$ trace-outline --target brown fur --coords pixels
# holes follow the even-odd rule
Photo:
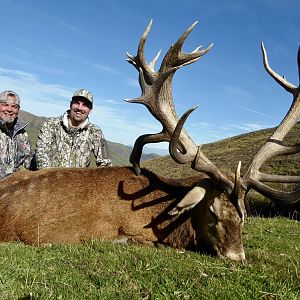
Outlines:
[[[206,177],[202,179],[201,185],[207,188],[208,192],[204,200],[193,209],[178,216],[171,216],[167,214],[199,180],[199,177],[178,180],[162,178],[153,173],[143,169],[142,176],[136,176],[130,167],[114,167],[95,169],[46,169],[34,172],[21,171],[12,175],[0,182],[0,241],[22,241],[27,244],[56,243],[79,243],[86,240],[98,238],[108,240],[116,240],[124,236],[143,243],[162,243],[174,247],[196,249],[204,248],[223,257],[234,248],[236,253],[243,252],[239,228],[236,224],[237,217],[233,211],[230,222],[236,223],[226,226],[227,216],[222,220],[226,233],[220,235],[216,226],[218,216],[208,212],[210,206],[219,201],[220,196],[217,188],[211,189],[211,180]],[[225,199],[222,205],[229,206],[229,211],[234,210],[232,204]]]

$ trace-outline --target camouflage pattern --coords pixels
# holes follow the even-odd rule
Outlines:
[[[86,122],[82,128],[78,128],[72,130],[68,128],[68,110],[63,116],[56,118],[50,118],[42,125],[38,138],[36,150],[36,161],[38,169],[53,167],[88,167],[90,164],[90,159],[91,153],[94,153],[97,166],[104,167],[110,166],[113,164],[107,155],[107,149],[106,142],[102,133],[101,129],[86,120]]]
[[[14,92],[10,90],[2,92],[0,94],[0,103],[16,104],[17,105],[20,107],[20,98],[17,93]],[[10,99],[8,101],[8,97],[9,95],[13,95],[14,96],[14,100]]]
[[[91,92],[85,89],[79,89],[81,90],[77,90],[74,94],[72,98],[72,100],[77,97],[82,97],[89,101],[93,107],[93,96]]]
[[[12,130],[8,130],[3,122],[0,119],[0,179],[1,179],[24,167],[28,169],[30,168],[32,157],[32,151],[31,146],[27,132],[25,130],[27,123],[18,119],[16,123]]]

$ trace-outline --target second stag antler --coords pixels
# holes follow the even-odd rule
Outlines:
[[[300,183],[300,176],[279,175],[271,174],[266,174],[259,171],[260,168],[265,162],[273,157],[296,154],[300,152],[300,145],[299,143],[292,146],[285,146],[283,139],[287,134],[300,119],[300,85],[297,87],[292,84],[272,70],[268,63],[267,54],[263,43],[261,43],[261,47],[263,55],[263,60],[264,66],[269,75],[280,85],[287,91],[293,95],[293,100],[290,108],[285,117],[267,141],[254,157],[249,168],[240,183],[248,190],[251,188],[268,197],[273,200],[282,201],[286,203],[295,203],[300,201],[300,188],[297,189],[291,192],[280,191],[270,187],[262,182],[291,183]],[[298,63],[299,85],[300,83],[300,46],[298,52],[298,57],[297,61]]]

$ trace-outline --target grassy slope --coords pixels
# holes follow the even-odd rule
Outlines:
[[[266,129],[226,139],[213,143],[203,145],[202,150],[209,159],[216,164],[219,168],[228,169],[235,173],[238,161],[242,161],[242,173],[247,169],[253,156],[272,133],[273,129]],[[165,176],[179,177],[184,176],[189,176],[197,174],[197,172],[193,171],[189,165],[179,165],[173,161],[170,157],[162,157],[143,162],[142,165]],[[268,162],[262,170],[273,173],[284,174],[299,175],[300,165],[300,153],[285,158],[279,157]],[[287,145],[294,144],[299,142],[300,132],[300,123],[298,123],[286,137],[285,141]]]
[[[51,247],[33,247],[25,246],[19,243],[0,244],[0,299],[29,299],[30,292],[34,299],[127,299],[133,300],[144,299],[230,299],[234,300],[251,299],[300,299],[300,262],[299,258],[300,242],[300,222],[279,218],[269,219],[249,218],[244,230],[244,242],[247,261],[243,264],[205,256],[192,252],[175,250],[170,248],[157,248],[135,245],[114,245],[108,242],[92,241],[82,245],[55,245]]]

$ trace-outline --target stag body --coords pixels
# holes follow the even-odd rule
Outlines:
[[[208,159],[183,128],[184,123],[193,109],[189,110],[179,120],[174,108],[171,84],[174,73],[182,67],[200,59],[211,47],[201,51],[199,47],[190,53],[183,53],[182,45],[196,23],[191,26],[167,52],[158,71],[153,70],[158,54],[151,63],[147,64],[144,55],[144,46],[152,24],[151,21],[140,41],[136,57],[128,54],[128,60],[138,71],[142,94],[139,98],[133,99],[127,101],[146,105],[150,112],[162,125],[162,132],[142,135],[136,141],[130,158],[133,168],[83,169],[48,169],[32,173],[17,173],[0,182],[0,240],[5,241],[20,240],[26,243],[78,242],[88,239],[97,238],[113,240],[123,236],[145,243],[163,243],[174,247],[197,248],[204,248],[219,256],[241,261],[245,258],[241,235],[245,213],[245,198],[249,190],[253,189],[273,200],[294,203],[300,200],[300,189],[290,192],[276,190],[268,186],[267,182],[300,183],[300,176],[282,176],[262,173],[258,170],[269,159],[275,156],[294,154],[300,152],[300,145],[285,146],[282,139],[300,117],[300,87],[296,87],[274,72],[268,64],[266,53],[262,44],[264,64],[267,71],[280,85],[293,94],[293,102],[291,108],[281,123],[263,147],[258,151],[244,176],[240,178],[240,163],[234,176],[230,176]],[[189,163],[193,169],[199,172],[199,178],[174,180],[162,178],[148,171],[140,169],[139,163],[143,147],[147,143],[170,142],[170,154],[177,163]],[[298,68],[300,71],[300,50],[298,56]]]
[[[221,191],[212,188],[212,181],[208,178],[203,178],[198,186],[212,190],[201,203],[192,210],[178,216],[171,216],[167,213],[173,209],[189,190],[199,181],[198,177],[177,180],[162,178],[146,170],[142,170],[142,175],[136,176],[131,168],[121,167],[96,169],[51,169],[34,172],[19,172],[0,182],[0,241],[21,241],[27,244],[36,244],[62,242],[78,243],[91,239],[117,240],[124,237],[142,243],[160,243],[178,248],[207,250],[220,256],[238,260],[244,259],[243,246],[239,237],[241,233],[236,231],[235,220],[224,211],[222,220],[217,220],[213,211],[207,215],[208,208],[215,200],[221,196]],[[232,211],[232,204],[228,202],[228,209]]]

